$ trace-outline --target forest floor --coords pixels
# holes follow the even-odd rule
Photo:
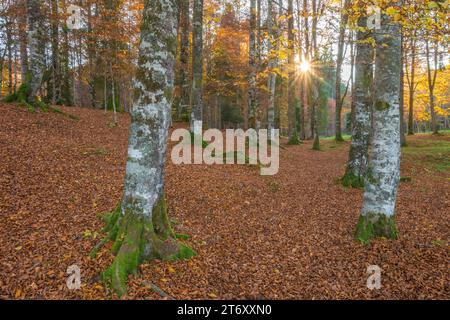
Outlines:
[[[170,214],[176,232],[190,235],[186,242],[199,253],[192,260],[171,262],[151,261],[141,265],[139,276],[130,276],[128,299],[162,299],[160,295],[152,290],[153,283],[175,299],[413,299],[450,299],[449,273],[450,155],[450,135],[433,136],[424,134],[408,137],[408,147],[404,147],[397,210],[398,241],[377,240],[366,246],[352,240],[362,201],[362,190],[342,187],[336,180],[343,175],[348,154],[349,142],[322,141],[322,151],[311,151],[311,141],[298,146],[287,146],[280,150],[280,170],[276,176],[260,176],[257,167],[244,165],[186,165],[176,166],[167,161],[166,188]],[[0,299],[108,299],[112,297],[98,281],[98,274],[110,264],[113,257],[106,245],[95,259],[88,257],[89,252],[100,239],[103,223],[97,214],[113,209],[121,199],[126,156],[129,116],[120,114],[118,127],[111,127],[112,114],[98,110],[62,107],[64,111],[78,117],[69,117],[56,113],[31,113],[12,104],[1,104],[0,109]],[[382,270],[382,289],[370,291],[366,286],[368,265],[378,265]],[[81,290],[69,290],[66,285],[67,267],[74,264],[81,268]]]

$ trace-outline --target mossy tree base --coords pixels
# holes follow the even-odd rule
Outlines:
[[[345,142],[345,140],[341,134],[335,136],[335,141],[338,142]]]
[[[37,108],[45,111],[49,110],[47,104],[35,97],[30,98],[30,94],[31,90],[29,82],[30,82],[30,77],[28,74],[26,81],[20,85],[19,89],[15,92],[5,97],[4,101],[10,103],[17,102],[19,106],[27,108],[31,112],[35,112]]]
[[[348,170],[340,180],[343,186],[347,187],[358,188],[364,188],[364,177],[362,176],[355,175],[353,172],[349,171]]]
[[[360,242],[365,244],[369,243],[371,239],[379,238],[396,239],[398,234],[395,222],[395,216],[391,216],[389,217],[383,214],[379,213],[368,213],[368,214],[360,216],[356,229],[355,234],[355,239]]]
[[[320,142],[318,137],[315,137],[314,140],[312,148],[312,150],[319,151],[320,151]]]
[[[300,139],[299,138],[297,133],[295,131],[294,133],[290,139],[289,140],[287,144],[290,145],[300,145],[301,143]]]
[[[123,216],[119,205],[113,213],[105,215],[106,226],[103,231],[107,232],[107,236],[92,250],[91,256],[95,256],[97,251],[105,244],[113,240],[112,251],[116,256],[112,264],[107,270],[103,272],[101,277],[106,286],[112,289],[120,296],[126,295],[127,291],[127,284],[128,275],[137,273],[139,264],[146,260],[154,259],[169,260],[188,259],[196,255],[195,251],[178,240],[170,225],[167,214],[167,210],[164,198],[163,196],[153,210],[152,219],[144,216],[138,215],[128,209]]]

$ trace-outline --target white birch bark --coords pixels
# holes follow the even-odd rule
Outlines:
[[[269,70],[268,83],[267,85],[269,93],[269,96],[267,112],[267,128],[269,132],[269,136],[272,137],[272,133],[275,125],[275,96],[276,78],[276,74],[273,70],[276,66],[276,51],[273,45],[275,41],[276,33],[275,15],[272,0],[268,0],[267,5],[268,5],[267,18],[267,27],[269,35],[268,47],[269,59],[268,66]]]
[[[371,131],[371,113],[373,101],[372,96],[373,74],[373,66],[374,50],[372,44],[367,41],[371,36],[371,32],[365,29],[366,27],[367,18],[363,16],[358,21],[358,27],[361,28],[357,33],[357,38],[355,64],[355,85],[353,93],[354,102],[354,114],[352,126],[352,138],[344,183],[356,187],[362,187],[365,173],[367,168],[368,156],[369,138]]]
[[[203,73],[203,60],[202,56],[203,40],[202,32],[203,28],[203,0],[194,0],[193,11],[193,41],[192,62],[193,74],[191,103],[192,107],[190,125],[191,132],[197,135],[201,134],[202,126],[202,115],[203,103],[202,99],[203,83],[202,79]]]
[[[29,103],[35,103],[37,98],[36,98],[39,88],[40,90],[45,64],[45,54],[44,31],[44,20],[41,9],[42,9],[42,0],[27,0],[28,30],[28,41],[30,57],[29,58],[29,86],[30,86],[27,99]]]
[[[136,214],[150,217],[155,204],[162,195],[164,183],[164,164],[166,153],[168,129],[170,121],[170,103],[172,92],[174,76],[173,68],[176,43],[176,28],[177,22],[174,0],[146,0],[145,4],[143,22],[141,29],[141,39],[137,71],[134,84],[135,90],[135,96],[131,115],[132,119],[128,147],[128,157],[126,167],[124,197],[122,203],[122,214],[127,210],[131,210]]]
[[[375,31],[376,47],[374,90],[374,124],[371,154],[369,158],[369,171],[366,176],[364,198],[360,221],[357,230],[356,237],[363,242],[375,237],[396,238],[397,234],[394,219],[397,190],[400,174],[400,122],[399,113],[401,37],[400,25],[392,20],[386,15],[382,15],[381,28]]]

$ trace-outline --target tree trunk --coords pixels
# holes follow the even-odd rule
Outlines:
[[[249,59],[248,94],[248,110],[249,128],[256,128],[257,101],[256,82],[256,74],[257,70],[256,65],[257,54],[256,35],[256,0],[250,0],[250,16],[249,39]]]
[[[12,95],[13,91],[13,72],[12,68],[13,64],[13,60],[12,55],[13,57],[12,50],[13,43],[12,36],[12,29],[13,23],[8,21],[6,24],[6,45],[8,61],[7,67],[8,69],[8,94]]]
[[[276,67],[275,51],[273,47],[273,42],[276,41],[276,24],[273,22],[276,21],[273,6],[272,0],[268,0],[267,5],[268,5],[267,20],[267,29],[269,34],[268,49],[269,60],[268,65],[269,70],[268,81],[267,85],[269,93],[267,113],[267,128],[269,132],[269,137],[272,137],[273,130],[275,127],[275,97],[276,77],[276,73],[272,70]]]
[[[380,29],[376,31],[376,50],[374,92],[374,126],[372,150],[369,160],[369,172],[366,176],[363,205],[355,236],[357,240],[366,243],[372,238],[380,237],[391,238],[397,238],[397,232],[395,222],[395,207],[397,190],[400,174],[400,125],[399,112],[401,39],[400,32],[400,25],[392,21],[388,16],[383,14]],[[399,5],[401,1],[396,1],[391,5]]]
[[[414,133],[414,102],[415,80],[415,74],[416,52],[416,46],[415,33],[414,33],[411,40],[411,64],[410,69],[409,92],[409,103],[408,126],[408,135],[413,135]]]
[[[296,69],[294,55],[295,57],[295,53],[294,42],[295,41],[294,34],[294,28],[293,5],[293,0],[288,0],[288,64],[288,130],[289,144],[299,144],[298,133],[297,135],[296,108],[296,98],[295,100],[296,90],[295,71]]]
[[[203,0],[194,0],[193,13],[193,32],[192,69],[193,77],[192,86],[191,107],[192,107],[190,123],[190,129],[193,134],[197,135],[201,135],[202,129],[202,119],[203,103],[202,99],[203,83],[203,58],[202,51],[203,45],[202,43],[203,39],[202,35],[203,23]]]
[[[177,106],[177,118],[180,119],[182,118],[182,114],[188,109],[189,103],[189,95],[190,97],[189,88],[189,69],[188,71],[189,63],[188,64],[189,54],[189,1],[181,0],[179,3],[179,10],[180,24],[179,28],[181,36],[180,43],[180,50],[178,80],[178,84],[180,88],[180,98],[179,102]]]
[[[371,113],[373,102],[372,97],[373,71],[373,64],[374,52],[372,44],[366,41],[372,37],[372,33],[368,31],[362,31],[366,26],[367,18],[364,16],[358,19],[358,25],[361,29],[357,33],[357,38],[355,62],[355,84],[353,96],[354,100],[354,118],[352,122],[352,137],[348,161],[345,174],[342,181],[345,186],[359,187],[363,187],[364,183],[364,177],[366,172],[368,157],[369,139],[371,131]]]
[[[165,259],[188,258],[194,254],[193,250],[181,244],[176,240],[168,219],[164,191],[164,164],[166,156],[168,132],[171,115],[170,99],[172,98],[177,27],[176,0],[145,0],[144,5],[140,49],[135,82],[135,94],[130,132],[123,199],[121,205],[109,218],[111,234],[111,239],[115,241],[113,247],[116,256],[112,264],[103,274],[103,280],[110,284],[118,295],[126,294],[126,283],[128,275],[136,272],[140,263],[144,260],[155,258]]]
[[[336,69],[335,98],[336,102],[335,113],[335,137],[336,141],[344,141],[341,130],[341,114],[343,101],[341,95],[341,76],[342,66],[344,58],[345,33],[347,26],[348,18],[348,14],[347,12],[350,2],[349,0],[345,0],[344,5],[343,11],[341,14],[341,18],[339,32],[338,49],[336,63]]]
[[[66,24],[62,29],[63,33],[61,58],[60,62],[61,66],[61,79],[62,77],[61,86],[61,95],[62,103],[66,105],[73,105],[73,100],[75,92],[74,91],[72,95],[72,90],[70,80],[70,68],[69,66],[70,62],[69,49],[68,28]],[[62,6],[62,10],[64,13],[67,9],[66,5],[65,0],[61,2]]]
[[[52,82],[52,104],[56,104],[60,102],[60,92],[61,88],[60,75],[59,48],[59,22],[58,1],[51,1],[52,22],[51,23],[51,39],[52,61],[52,73],[53,77]]]
[[[399,103],[400,125],[400,135],[401,147],[406,146],[405,130],[404,125],[405,125],[404,120],[404,73],[403,69],[404,65],[403,42],[403,34],[402,32],[401,41],[401,55],[400,60],[401,58],[400,79],[400,92]]]
[[[23,11],[18,17],[19,29],[19,43],[20,47],[21,69],[21,79],[22,83],[25,81],[28,70],[28,62],[27,39],[27,9],[26,0],[21,0],[20,5]]]
[[[425,42],[426,46],[426,52],[427,72],[427,76],[429,92],[429,98],[431,117],[431,129],[434,134],[438,134],[437,119],[436,120],[435,103],[434,91],[436,80],[437,75],[438,53],[438,44],[435,40],[434,47],[434,68],[433,72],[431,71],[429,42],[428,38]]]
[[[317,43],[317,36],[318,16],[319,12],[318,4],[316,0],[312,0],[312,25],[311,30],[312,60],[313,70],[318,73],[318,76],[310,75],[311,79],[311,134],[313,141],[313,150],[320,150],[319,131],[318,119],[319,99],[319,88],[320,84],[319,80],[320,74],[322,71],[318,65],[314,69],[314,64],[319,64],[319,55]]]
[[[29,64],[29,75],[23,85],[26,97],[19,97],[19,100],[25,99],[31,106],[37,106],[39,101],[37,97],[38,90],[40,89],[45,65],[45,53],[44,30],[44,18],[41,11],[42,5],[42,0],[28,0],[27,3],[28,27],[29,27],[28,34],[28,42],[30,55]]]

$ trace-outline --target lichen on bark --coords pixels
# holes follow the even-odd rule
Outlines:
[[[361,16],[358,20],[358,25],[355,62],[355,87],[353,95],[354,103],[354,107],[352,121],[352,137],[349,152],[349,158],[344,176],[342,177],[341,182],[344,186],[358,188],[364,188],[364,178],[366,174],[368,159],[369,138],[371,133],[372,88],[373,80],[373,60],[374,50],[372,45],[368,40],[372,37],[372,33],[366,29],[367,17]]]
[[[365,176],[364,197],[360,220],[357,227],[356,234],[357,239],[366,243],[372,238],[380,237],[397,238],[397,233],[395,225],[395,210],[397,191],[400,175],[400,114],[399,110],[400,92],[400,77],[401,35],[399,23],[394,21],[387,15],[383,14],[380,29],[375,31],[376,49],[374,89],[373,97],[374,101],[373,118],[373,135],[367,172]]]
[[[171,114],[170,107],[174,78],[174,67],[177,27],[177,8],[175,0],[145,0],[144,5],[138,63],[135,79],[134,102],[132,108],[124,191],[120,207],[108,217],[107,236],[103,243],[113,240],[112,251],[116,256],[112,264],[102,275],[102,280],[120,296],[126,294],[126,283],[128,275],[136,273],[141,262],[150,259],[160,259],[167,260],[191,257],[196,253],[184,244],[178,242],[168,220],[164,191],[164,165],[166,157],[168,132]],[[99,248],[95,247],[93,254]]]

